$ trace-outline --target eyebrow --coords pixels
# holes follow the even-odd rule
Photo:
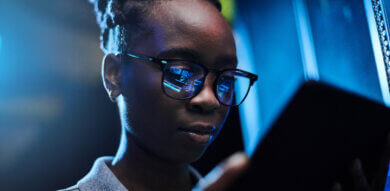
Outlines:
[[[180,57],[179,58],[181,59],[190,61],[195,62],[200,62],[200,60],[201,56],[199,52],[193,49],[183,47],[179,47],[177,48],[173,48],[166,50],[160,52],[157,56],[157,58],[167,59]],[[223,67],[227,65],[231,65],[233,68],[237,66],[237,61],[238,63],[237,57],[233,55],[221,55],[217,57],[216,63],[222,67]]]
[[[217,58],[217,64],[221,64],[226,65],[226,64],[234,66],[233,67],[233,68],[237,67],[238,63],[238,60],[236,56],[230,55],[223,55]]]
[[[162,51],[156,56],[159,58],[169,58],[180,57],[180,59],[188,60],[191,61],[195,61],[199,60],[200,56],[200,54],[196,51],[192,49],[187,48],[183,48],[179,47],[181,48],[174,48]]]

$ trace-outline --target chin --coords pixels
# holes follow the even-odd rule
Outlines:
[[[198,161],[203,155],[207,149],[209,145],[210,144],[206,145],[202,148],[198,148],[184,149],[180,152],[178,152],[174,153],[175,161],[182,163],[192,163]]]

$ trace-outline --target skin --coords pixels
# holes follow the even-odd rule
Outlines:
[[[130,190],[144,191],[151,190],[191,190],[194,186],[189,173],[188,164],[199,159],[212,141],[204,145],[194,144],[181,134],[177,128],[197,124],[214,126],[217,130],[214,139],[221,129],[229,112],[229,108],[220,104],[214,95],[213,84],[215,77],[212,73],[208,75],[203,88],[197,96],[188,100],[175,100],[168,97],[161,91],[161,77],[162,73],[158,65],[143,61],[128,59],[123,65],[120,56],[109,54],[104,57],[102,73],[105,86],[110,97],[118,101],[122,124],[122,135],[120,147],[110,168],[123,185]],[[208,2],[200,0],[195,1],[175,0],[165,2],[153,9],[153,13],[145,19],[145,25],[149,31],[128,42],[130,51],[134,54],[168,59],[177,58],[198,62],[209,68],[216,69],[232,68],[236,67],[236,51],[232,32],[228,24],[216,8]],[[225,160],[212,171],[204,179],[204,183],[196,185],[196,189],[210,191],[225,190],[249,165],[248,157],[242,153],[238,153]],[[371,183],[365,176],[359,160],[355,160],[351,173],[354,180],[354,189],[360,191],[383,190],[388,166],[390,145],[389,140],[377,176]],[[172,53],[171,49],[191,50],[192,55],[176,52]],[[335,183],[333,190],[342,190],[342,184]]]
[[[104,58],[103,73],[104,84],[111,97],[118,99],[122,123],[122,136],[121,145],[110,168],[122,183],[130,190],[186,190],[190,190],[194,185],[190,178],[188,164],[199,159],[212,141],[207,144],[195,144],[177,128],[198,125],[213,126],[216,130],[215,137],[221,129],[229,112],[229,107],[221,105],[215,96],[213,86],[215,75],[211,73],[207,76],[202,90],[198,95],[188,100],[175,100],[166,96],[161,89],[161,80],[162,72],[157,64],[128,58],[127,64],[122,64],[119,56],[109,54]],[[231,28],[216,8],[207,1],[176,1],[163,2],[154,8],[153,13],[144,20],[148,32],[129,43],[133,54],[169,59],[184,59],[200,63],[209,68],[222,70],[223,69],[236,67],[236,50]],[[248,158],[241,154],[242,163],[235,163],[244,167]],[[234,175],[237,170],[233,169],[230,174]],[[171,52],[179,49],[180,51]]]

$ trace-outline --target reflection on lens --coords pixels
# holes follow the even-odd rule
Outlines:
[[[165,79],[163,83],[164,85],[165,86],[169,88],[174,91],[178,92],[179,93],[180,92],[182,88],[173,84],[166,80]]]
[[[230,70],[232,71],[226,71],[221,74],[217,82],[217,96],[220,102],[226,105],[237,105],[241,103],[245,98],[249,90],[250,84],[250,79],[246,77],[246,75],[239,71]]]
[[[179,99],[183,99],[191,97],[198,91],[201,86],[203,82],[203,74],[204,72],[202,67],[195,64],[185,62],[181,61],[173,62],[168,65],[164,72],[163,87],[166,94],[171,97]]]
[[[217,88],[217,96],[219,100],[223,103],[230,106],[233,98],[234,86],[234,76],[228,75],[230,76],[224,75],[223,75],[219,78]]]

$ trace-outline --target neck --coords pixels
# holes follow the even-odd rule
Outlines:
[[[113,172],[127,189],[131,191],[134,190],[140,190],[144,191],[151,190],[191,190],[191,180],[188,168],[188,164],[170,162],[159,158],[140,147],[132,139],[128,139],[128,136],[123,127],[122,132],[121,143],[117,153],[110,167]]]

